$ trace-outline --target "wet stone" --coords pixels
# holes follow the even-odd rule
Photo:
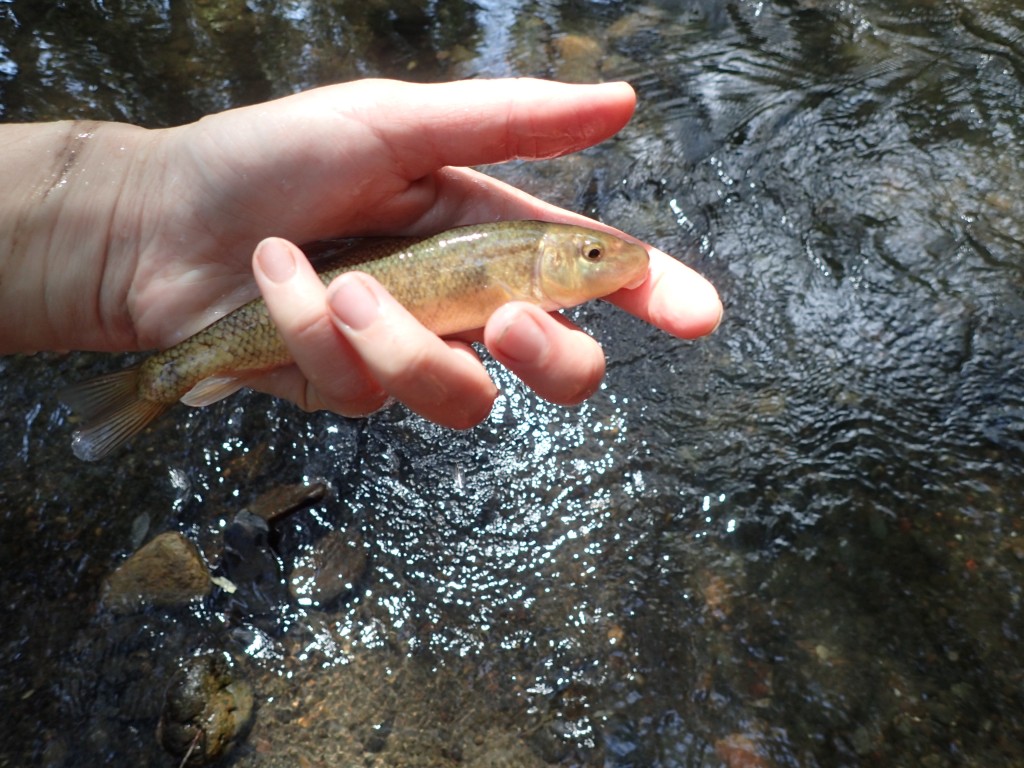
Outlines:
[[[462,757],[454,759],[464,760],[467,765],[484,766],[491,768],[540,768],[543,764],[519,735],[505,732],[496,728],[483,733],[481,738],[475,739],[466,745]]]
[[[527,737],[527,741],[535,754],[545,763],[550,764],[562,763],[569,755],[571,751],[571,747],[551,725],[548,724],[535,730]]]
[[[167,752],[181,760],[181,765],[199,766],[212,764],[228,755],[247,735],[254,719],[254,698],[252,685],[244,678],[239,667],[227,653],[220,652],[189,659],[172,679],[167,691],[157,733],[158,740]]]
[[[393,722],[394,718],[392,714],[387,720],[370,725],[365,729],[360,738],[365,752],[376,753],[383,751],[387,744],[388,738],[393,728]]]
[[[864,757],[868,755],[876,749],[876,745],[875,740],[869,729],[862,726],[854,730],[850,738],[851,743],[854,749],[859,756]]]
[[[298,605],[322,609],[352,591],[367,569],[367,554],[362,537],[355,531],[332,531],[317,541],[304,552],[296,557],[289,579],[289,592]]]
[[[557,79],[568,82],[588,83],[600,81],[600,63],[603,53],[602,47],[596,40],[577,34],[566,34],[555,38],[552,42],[557,53],[558,63],[556,74]]]
[[[273,614],[277,606],[287,600],[278,556],[270,544],[270,532],[267,522],[262,518],[246,510],[241,510],[224,532],[224,547],[221,560],[215,572],[218,584],[222,586],[230,584],[230,601],[236,610],[249,616]]]
[[[715,753],[728,768],[767,768],[768,762],[761,753],[761,748],[756,739],[750,735],[742,733],[733,733],[715,741],[714,745]]]
[[[323,500],[327,495],[329,488],[325,481],[314,481],[309,483],[290,484],[277,486],[263,493],[247,505],[247,509],[251,514],[255,515],[272,524],[297,511]]]
[[[105,607],[115,613],[124,614],[135,612],[146,606],[165,608],[183,606],[195,599],[204,597],[210,592],[211,586],[209,571],[197,548],[193,543],[177,532],[167,532],[157,536],[132,555],[111,574],[106,583],[102,602]]]
[[[930,708],[930,714],[936,721],[946,726],[948,726],[955,722],[956,718],[956,709],[945,701],[934,701]]]

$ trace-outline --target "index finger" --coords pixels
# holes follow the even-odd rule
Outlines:
[[[649,246],[650,268],[647,280],[636,289],[623,289],[607,297],[608,301],[659,328],[681,338],[692,339],[712,333],[720,324],[723,314],[723,306],[716,290],[710,282],[690,267],[657,249]]]
[[[407,179],[419,178],[444,166],[469,166],[495,163],[518,158],[545,159],[581,150],[617,133],[632,118],[637,98],[631,86],[623,82],[582,85],[524,78],[516,79],[462,81],[427,85],[384,80],[368,80],[345,84],[344,102],[338,105],[338,112],[371,128],[374,135]]]

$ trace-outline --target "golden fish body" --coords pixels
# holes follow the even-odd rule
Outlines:
[[[528,301],[549,311],[572,306],[642,282],[648,271],[648,255],[643,248],[606,233],[577,226],[535,221],[506,221],[462,227],[425,238],[372,238],[359,241],[322,265],[321,277],[326,285],[342,272],[358,270],[372,275],[426,327],[441,336],[482,327],[497,308],[512,300]],[[92,461],[107,454],[180,399],[191,405],[207,405],[241,388],[248,377],[290,363],[291,357],[260,298],[232,312],[181,343],[152,355],[136,368],[95,379],[67,390],[63,397],[84,418],[72,441],[77,457]]]

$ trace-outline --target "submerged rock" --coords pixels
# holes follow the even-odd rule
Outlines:
[[[125,614],[134,612],[146,606],[165,607],[178,607],[209,594],[211,587],[210,574],[204,561],[195,545],[178,532],[166,532],[157,536],[132,555],[111,574],[106,583],[102,602],[105,607],[115,613]]]
[[[322,609],[352,590],[357,582],[361,579],[367,568],[367,553],[362,537],[355,531],[332,531],[316,542],[305,552],[296,558],[289,580],[289,592],[299,605]]]
[[[165,750],[181,760],[182,765],[202,766],[218,761],[229,754],[247,735],[254,719],[254,698],[252,685],[243,676],[239,667],[227,653],[220,652],[189,659],[172,679],[166,693],[164,706],[157,730],[158,739]]]
[[[312,505],[324,499],[329,491],[329,487],[325,481],[317,480],[313,482],[279,485],[261,494],[247,505],[247,510],[271,524],[275,523],[296,511]]]
[[[279,558],[270,543],[270,530],[266,520],[246,510],[242,510],[235,517],[224,533],[224,549],[221,561],[216,570],[216,583],[223,587],[230,582],[231,601],[235,610],[250,616],[274,614],[278,606],[287,601],[287,594],[282,576]]]
[[[594,39],[581,35],[568,33],[558,36],[552,42],[557,55],[556,78],[567,82],[586,83],[601,82],[600,63],[604,53],[602,46]]]

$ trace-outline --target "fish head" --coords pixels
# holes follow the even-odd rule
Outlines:
[[[608,233],[571,225],[552,225],[552,229],[545,235],[537,266],[538,285],[543,296],[556,308],[569,307],[610,294],[624,287],[635,288],[647,278],[650,257],[643,247]]]

